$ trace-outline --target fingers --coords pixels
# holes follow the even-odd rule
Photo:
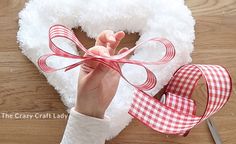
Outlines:
[[[95,45],[99,46],[103,46],[106,47],[107,45],[107,43],[114,43],[116,40],[114,36],[114,32],[110,30],[106,30],[102,32],[98,35],[98,36],[96,40],[96,41]]]
[[[110,68],[100,63],[97,65],[97,66],[89,75],[93,77],[93,76],[97,78],[96,79],[98,80],[99,83],[101,79],[108,73],[109,69]],[[93,80],[95,80],[94,78]]]
[[[96,75],[97,80],[98,79],[102,79],[107,73],[108,75],[108,73],[111,69],[107,66],[103,65],[105,64],[99,63],[98,63],[96,67],[90,74],[92,76]],[[120,54],[127,51],[128,49],[129,51],[129,49],[125,47],[126,48],[121,48],[123,49],[119,50],[118,54]],[[120,77],[119,75],[118,78]]]
[[[81,69],[84,73],[88,73],[97,68],[97,67],[99,63],[95,61],[90,61],[86,62],[81,65]],[[94,54],[102,56],[110,56],[108,49],[102,46],[96,46],[91,48],[88,50]]]
[[[119,54],[123,53],[129,50],[130,49],[126,47],[121,49],[120,49],[118,53]],[[129,55],[128,55],[124,58],[129,58],[131,56]],[[120,66],[124,65],[122,64],[124,63],[119,63]]]
[[[107,66],[101,63],[94,61],[89,61],[87,62],[86,62],[81,65],[79,81],[84,78],[89,79],[94,81],[94,83],[99,82],[100,82],[100,80],[104,78],[105,75],[110,73],[111,75],[112,71],[116,72],[115,71],[111,69]],[[108,49],[104,47],[100,46],[95,46],[97,47],[90,48],[89,50],[94,53],[100,55],[109,55]],[[127,51],[129,49],[127,48],[121,48],[123,49],[119,50],[118,54],[120,54]],[[121,63],[120,66],[122,65]]]
[[[89,51],[97,55],[104,56],[110,56],[109,51],[107,48],[100,46],[95,46],[97,47],[93,47],[89,49]],[[84,62],[86,63],[82,64],[81,69],[82,70],[86,73],[88,73],[97,68],[99,63],[95,61],[87,61],[89,62]],[[129,49],[125,47],[125,48],[120,49],[118,53],[119,54],[120,54],[127,51],[128,49],[129,51]],[[105,69],[108,67],[104,66],[104,70]],[[101,65],[100,67],[102,67]]]
[[[110,47],[113,49],[116,49],[118,45],[119,45],[121,40],[125,37],[125,33],[122,31],[120,31],[114,34],[116,35],[114,36],[116,40],[116,42],[115,43],[111,43]]]
[[[115,51],[115,50],[119,44],[122,39],[124,38],[125,34],[123,31],[120,31],[114,34],[114,32],[110,30],[106,30],[104,31],[97,37],[95,45],[99,46],[103,46],[108,48],[110,55],[114,55]]]
[[[121,49],[120,49],[118,53],[119,54],[123,53],[129,50],[130,49],[126,47]]]

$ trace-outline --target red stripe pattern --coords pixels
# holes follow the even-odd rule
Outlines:
[[[171,134],[186,135],[189,130],[221,109],[229,99],[232,88],[232,84],[230,76],[226,69],[220,66],[216,65],[185,65],[178,70],[172,78],[169,83],[165,92],[167,97],[166,99],[166,103],[162,103],[156,99],[153,98],[144,92],[138,90],[134,93],[135,97],[131,106],[129,113],[130,114],[138,119],[146,125],[159,132],[167,134]],[[207,100],[207,105],[204,114],[201,116],[195,116],[196,106],[194,101],[190,99],[194,88],[201,76],[205,79],[207,88],[208,95]]]
[[[157,131],[168,134],[172,134],[185,135],[190,129],[216,112],[220,110],[229,98],[232,87],[231,79],[227,71],[220,66],[212,65],[186,65],[180,68],[171,79],[166,90],[166,99],[165,103],[163,103],[144,92],[151,89],[157,84],[157,80],[152,71],[148,69],[145,65],[157,65],[166,63],[173,59],[175,55],[175,50],[173,45],[169,40],[161,38],[155,38],[145,41],[121,54],[107,57],[94,54],[87,50],[79,41],[71,30],[62,25],[53,25],[49,31],[49,47],[53,53],[44,55],[38,59],[38,64],[41,70],[48,73],[63,69],[67,71],[76,67],[87,61],[94,61],[99,62],[115,70],[130,84],[135,87],[134,98],[129,113],[149,127]],[[150,41],[160,42],[166,48],[166,52],[161,60],[153,62],[149,62],[125,59],[125,57],[143,44]],[[203,76],[206,82],[208,93],[208,101],[206,109],[203,115],[199,117],[195,115],[196,110],[196,106],[194,101],[190,99],[194,88],[201,76]],[[143,84],[137,85],[132,83],[123,75],[119,63],[137,65],[143,67],[146,71],[147,76],[146,80]],[[81,50],[85,52],[88,56],[82,56],[70,53],[65,51],[57,45],[53,40],[57,38],[61,38],[69,40],[77,46]],[[47,65],[47,59],[52,56],[63,57],[67,58],[78,59],[79,61],[73,64],[60,68],[54,68]]]
[[[101,63],[115,70],[120,73],[121,77],[123,77],[125,80],[136,88],[140,90],[149,90],[156,86],[156,81],[157,81],[155,76],[152,71],[148,69],[145,65],[157,65],[166,63],[173,59],[175,55],[175,51],[174,47],[172,43],[166,39],[160,38],[153,38],[149,40],[143,42],[136,46],[121,54],[108,57],[104,56],[97,55],[92,53],[85,48],[76,37],[74,33],[69,29],[62,25],[53,25],[49,30],[49,47],[53,53],[49,54],[47,54],[39,58],[38,63],[38,64],[42,71],[47,72],[53,72],[55,71],[64,69],[66,71],[71,69],[80,65],[86,61],[96,61]],[[139,47],[143,44],[150,41],[152,41],[161,43],[166,48],[166,52],[162,59],[158,61],[153,62],[149,62],[133,60],[125,59],[126,56],[132,53],[135,49]],[[147,76],[147,77],[146,81],[142,84],[138,85],[132,83],[122,74],[120,66],[119,63],[137,65],[144,68],[146,70]],[[63,38],[69,40],[77,46],[80,50],[84,51],[87,55],[88,56],[82,56],[69,53],[58,47],[54,41],[57,38]],[[68,58],[77,59],[80,61],[78,62],[65,67],[59,68],[55,68],[48,66],[46,62],[49,57],[52,57],[50,56],[55,56]]]

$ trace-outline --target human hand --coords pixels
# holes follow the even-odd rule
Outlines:
[[[111,69],[100,63],[92,61],[93,62],[87,62],[81,65],[81,68],[78,83],[78,88],[75,110],[83,114],[90,116],[99,118],[103,118],[106,110],[113,98],[116,92],[119,82],[120,76],[115,70]],[[114,34],[113,31],[107,30],[98,35],[96,41],[95,46],[89,49],[89,51],[95,54],[100,55],[107,56],[114,55],[117,47],[122,39],[124,38],[125,34],[123,31],[118,32]],[[117,53],[119,54],[124,52],[128,50],[128,48],[123,48]]]

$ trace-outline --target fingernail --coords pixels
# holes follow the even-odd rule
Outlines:
[[[115,36],[109,36],[108,40],[109,39],[111,41],[115,42],[117,40],[113,37]]]

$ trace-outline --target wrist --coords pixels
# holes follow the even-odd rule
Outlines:
[[[97,110],[87,109],[78,105],[76,105],[74,110],[84,115],[86,115],[92,117],[103,119],[104,117],[104,112],[101,112]]]

